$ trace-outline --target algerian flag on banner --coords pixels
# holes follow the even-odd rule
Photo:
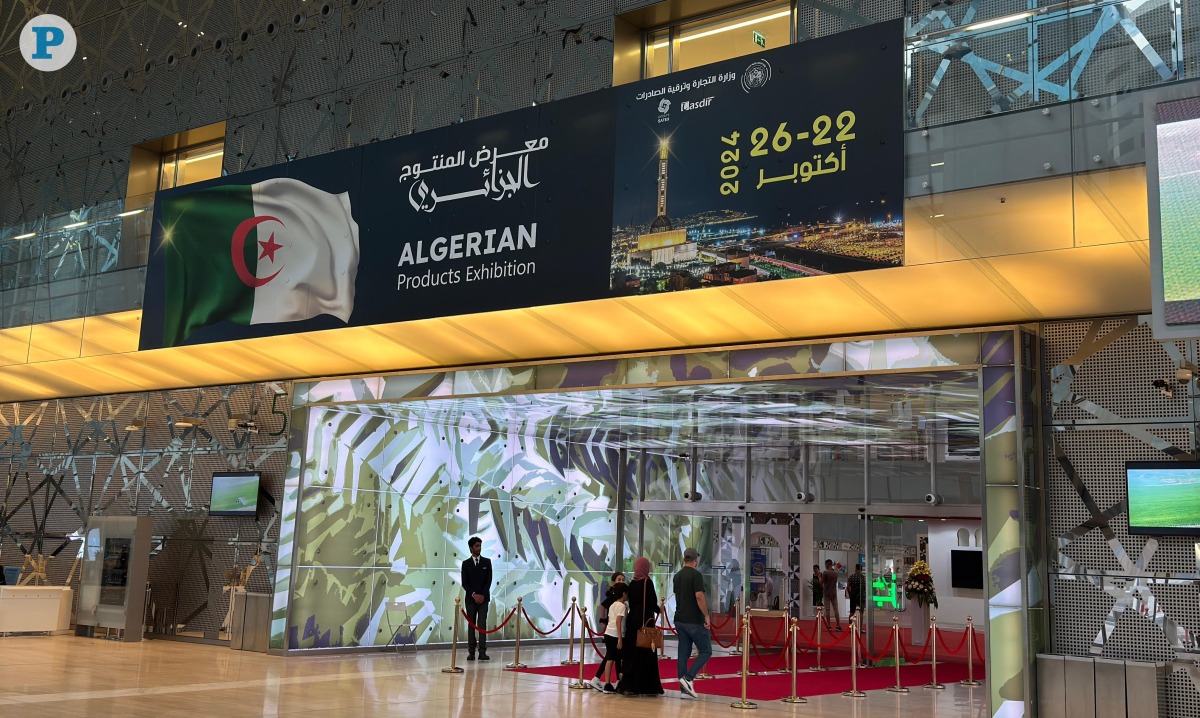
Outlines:
[[[181,345],[196,329],[222,321],[250,324],[300,321],[326,313],[348,322],[352,312],[359,255],[358,227],[352,215],[348,193],[330,194],[294,179],[280,178],[249,185],[230,185],[207,188],[161,201],[166,290],[163,346]]]

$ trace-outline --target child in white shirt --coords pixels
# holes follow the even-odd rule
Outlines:
[[[605,693],[616,693],[614,684],[619,678],[621,667],[620,657],[623,649],[623,633],[626,610],[626,584],[614,584],[609,591],[611,602],[608,608],[607,621],[603,637],[605,654],[594,677],[589,683],[592,687]],[[611,671],[608,681],[603,681],[606,669]]]

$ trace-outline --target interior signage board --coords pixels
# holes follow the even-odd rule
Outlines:
[[[902,31],[899,21],[876,24],[827,38],[808,41],[617,87],[617,145],[612,246],[612,295],[631,295],[768,281],[901,265],[903,261],[903,58]]]
[[[157,197],[140,346],[145,349],[428,318],[593,299],[605,295],[610,241],[613,139],[611,97],[604,92],[591,94],[162,192]]]

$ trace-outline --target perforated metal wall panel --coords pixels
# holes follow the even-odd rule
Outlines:
[[[1176,384],[1176,368],[1196,357],[1196,342],[1155,343],[1145,317],[1118,318],[1044,324],[1045,477],[1048,494],[1048,531],[1052,549],[1049,571],[1053,651],[1061,654],[1168,663],[1170,671],[1162,690],[1162,715],[1177,718],[1200,715],[1200,674],[1191,660],[1198,649],[1193,638],[1200,630],[1200,570],[1196,537],[1129,535],[1125,462],[1194,458],[1196,386]],[[1155,380],[1170,380],[1173,396],[1167,399],[1151,384]]]
[[[0,531],[0,563],[20,567],[26,553],[53,555],[46,570],[50,584],[65,584],[81,544],[69,536],[78,534],[89,515],[151,515],[162,549],[151,559],[150,580],[156,612],[152,624],[161,629],[174,623],[183,631],[212,634],[222,627],[228,603],[226,572],[235,565],[245,567],[259,553],[262,565],[251,574],[248,590],[270,592],[278,537],[278,510],[272,505],[260,510],[257,518],[209,517],[207,511],[214,470],[258,470],[267,493],[277,501],[282,499],[290,383],[268,383],[0,405]],[[254,422],[258,433],[228,426],[231,419]],[[78,569],[71,583],[77,587]]]

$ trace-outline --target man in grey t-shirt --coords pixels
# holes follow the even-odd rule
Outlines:
[[[699,556],[695,548],[686,548],[683,557],[684,567],[674,575],[673,584],[676,607],[674,620],[678,641],[677,673],[682,697],[697,698],[693,682],[712,654],[711,641],[709,631],[709,614],[706,599],[703,576],[696,568]],[[699,654],[692,665],[688,667],[693,645],[698,648]]]
[[[822,583],[826,625],[829,624],[830,614],[836,621],[836,630],[841,631],[842,627],[838,602],[838,589],[839,575],[833,564],[832,560],[826,558],[825,569],[822,573]]]

